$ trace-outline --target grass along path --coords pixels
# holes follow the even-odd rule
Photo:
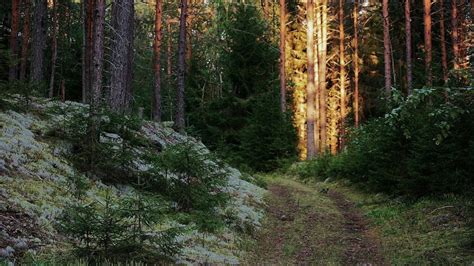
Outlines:
[[[256,235],[256,243],[249,248],[250,251],[245,263],[250,264],[350,264],[384,264],[380,253],[377,235],[370,228],[368,223],[355,205],[346,199],[342,193],[316,186],[309,186],[287,179],[269,179],[267,202],[267,215],[261,231]]]

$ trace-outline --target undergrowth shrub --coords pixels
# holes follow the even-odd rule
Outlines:
[[[150,155],[150,159],[153,163],[153,167],[150,174],[149,187],[152,191],[158,191],[176,203],[176,209],[195,214],[195,221],[201,229],[212,231],[221,225],[221,218],[217,216],[216,207],[221,206],[226,202],[228,196],[222,189],[226,182],[228,174],[220,161],[212,155],[200,149],[194,143],[186,142],[167,147],[164,151],[156,155]],[[210,228],[206,226],[213,224]]]
[[[120,201],[112,197],[108,192],[104,200],[87,203],[76,203],[66,207],[59,224],[60,231],[73,239],[76,250],[80,256],[100,258],[128,259],[132,254],[134,259],[141,259],[145,261],[168,258],[178,253],[181,247],[175,240],[180,230],[173,228],[157,232],[156,227],[163,219],[163,207],[159,199],[146,195],[139,195],[129,196]]]
[[[446,91],[449,97],[445,98],[445,89],[424,88],[416,91],[406,99],[399,97],[394,97],[392,110],[383,117],[370,121],[358,129],[352,129],[349,135],[346,149],[336,156],[327,155],[296,168],[296,174],[303,178],[312,178],[324,179],[328,177],[336,177],[345,178],[361,184],[366,188],[393,194],[402,194],[416,197],[429,194],[454,193],[461,193],[472,189],[474,181],[472,177],[474,170],[472,162],[474,158],[474,140],[472,136],[474,129],[474,91],[470,89],[454,89]]]

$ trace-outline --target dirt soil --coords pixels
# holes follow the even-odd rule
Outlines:
[[[379,246],[379,242],[376,232],[371,229],[369,224],[354,203],[349,201],[340,191],[323,191],[291,181],[274,181],[268,187],[269,194],[267,198],[267,214],[262,229],[255,237],[255,244],[249,248],[249,256],[245,259],[244,264],[257,264],[286,265],[290,264],[307,265],[321,264],[356,265],[385,265]]]

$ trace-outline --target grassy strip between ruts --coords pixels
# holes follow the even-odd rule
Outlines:
[[[346,185],[334,183],[326,186],[341,191],[361,209],[372,225],[379,233],[382,245],[382,251],[387,263],[398,265],[415,264],[459,264],[470,265],[474,263],[474,202],[472,196],[445,195],[441,197],[412,200],[397,198],[391,198],[381,194],[375,194],[365,193]]]
[[[340,264],[346,261],[350,243],[348,234],[344,227],[345,219],[335,202],[331,200],[330,193],[335,191],[343,195],[347,201],[353,202],[368,223],[369,235],[376,234],[379,255],[383,258],[382,264],[404,265],[409,264],[423,265],[430,264],[459,264],[468,265],[474,263],[473,222],[474,213],[472,197],[448,195],[442,197],[411,200],[389,197],[385,195],[367,193],[344,182],[301,184],[288,177],[266,176],[269,192],[267,199],[267,216],[261,232],[256,236],[256,241],[247,241],[245,249],[250,250],[250,257],[244,262],[249,264],[260,263],[283,264],[305,263],[318,264]]]
[[[318,183],[314,186],[324,190],[336,190],[343,194],[359,208],[368,220],[372,228],[377,232],[381,244],[380,251],[385,259],[385,263],[394,265],[421,264],[456,264],[471,265],[474,261],[474,203],[472,195],[459,196],[450,194],[435,198],[429,197],[416,200],[389,197],[383,194],[375,194],[366,192],[342,181],[326,183]]]

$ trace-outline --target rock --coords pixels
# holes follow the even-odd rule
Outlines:
[[[20,239],[16,241],[14,245],[14,248],[20,250],[26,250],[28,247],[28,245],[25,240],[21,239]]]
[[[0,257],[5,257],[3,258],[12,257],[15,251],[15,249],[9,246],[8,246],[5,248],[0,249]]]

